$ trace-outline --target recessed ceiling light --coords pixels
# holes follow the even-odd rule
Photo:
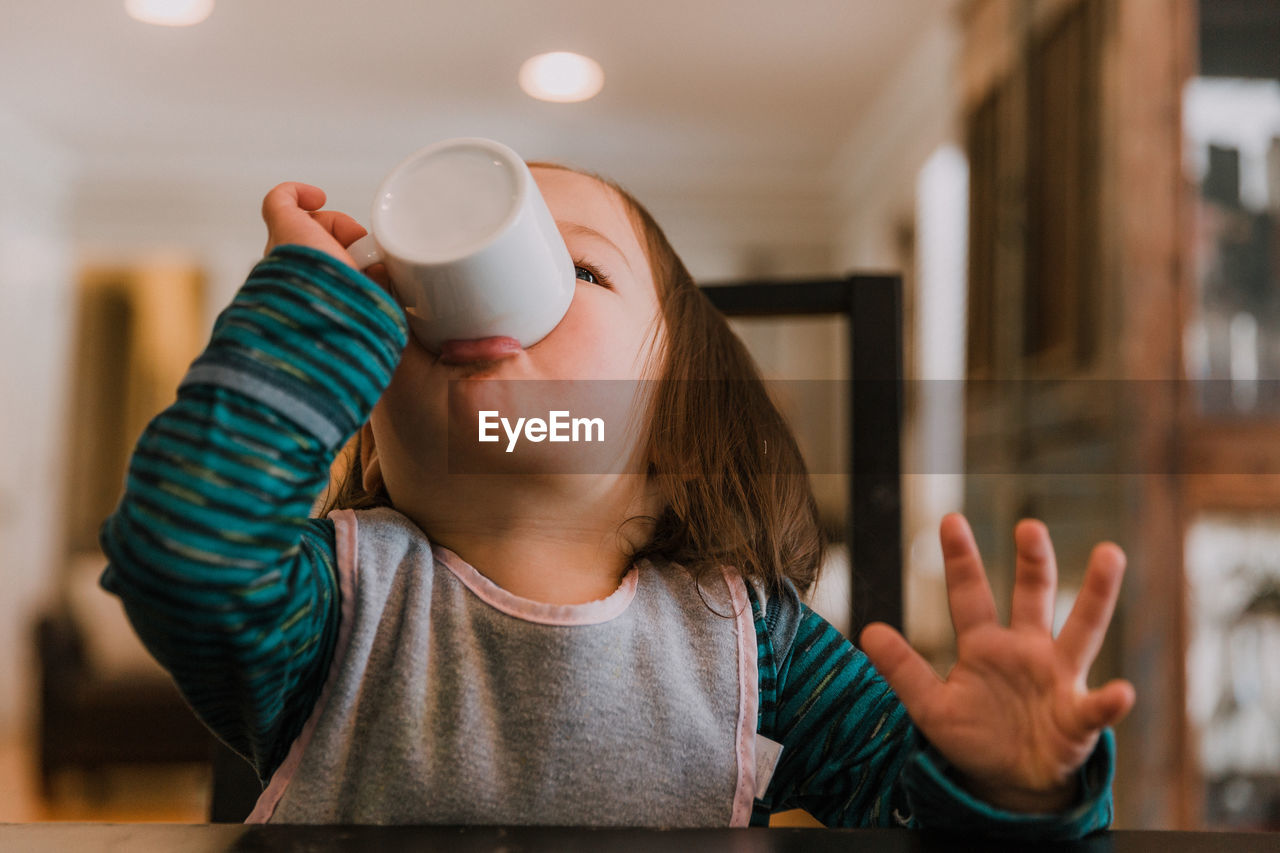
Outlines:
[[[519,72],[518,78],[521,88],[532,97],[542,100],[556,102],[574,102],[583,101],[595,96],[603,87],[604,75],[601,67],[594,59],[571,52],[551,52],[535,56],[524,62]]]
[[[189,26],[203,22],[212,12],[215,0],[125,0],[124,4],[128,14],[137,20],[146,23],[167,26]]]

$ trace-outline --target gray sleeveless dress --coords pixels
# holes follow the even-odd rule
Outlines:
[[[313,713],[257,804],[249,822],[706,826],[747,825],[755,790],[757,686],[756,637],[745,584],[731,569],[704,579],[699,590],[681,567],[641,561],[609,598],[581,605],[550,605],[519,598],[498,587],[446,548],[431,543],[416,525],[392,509],[335,512],[341,611],[339,637],[330,673]]]

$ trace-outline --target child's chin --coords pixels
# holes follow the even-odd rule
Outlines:
[[[439,360],[438,364],[449,373],[450,378],[458,379],[473,378],[500,373],[513,360],[508,357],[503,358],[455,363]]]

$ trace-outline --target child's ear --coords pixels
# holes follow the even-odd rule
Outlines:
[[[381,473],[378,452],[371,425],[366,422],[360,432],[360,458],[362,477],[362,484],[366,492],[372,493],[384,488],[384,483]]]

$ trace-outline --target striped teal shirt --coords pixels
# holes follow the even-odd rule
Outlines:
[[[374,282],[322,253],[298,246],[280,246],[254,268],[240,292],[216,322],[211,341],[180,387],[177,400],[147,426],[132,457],[123,498],[100,532],[108,562],[101,585],[119,597],[144,644],[172,676],[198,716],[267,780],[280,764],[316,703],[334,653],[339,611],[333,524],[308,517],[338,451],[366,419],[392,375],[408,336],[402,312]],[[766,608],[753,593],[759,664],[758,732],[783,746],[770,786],[756,802],[751,823],[763,826],[772,812],[802,807],[829,826],[903,826],[1032,838],[1073,838],[1108,826],[1115,744],[1109,730],[1081,771],[1082,797],[1077,806],[1061,814],[1026,815],[1003,812],[974,799],[956,784],[944,758],[922,740],[898,700],[859,650],[789,593]]]

